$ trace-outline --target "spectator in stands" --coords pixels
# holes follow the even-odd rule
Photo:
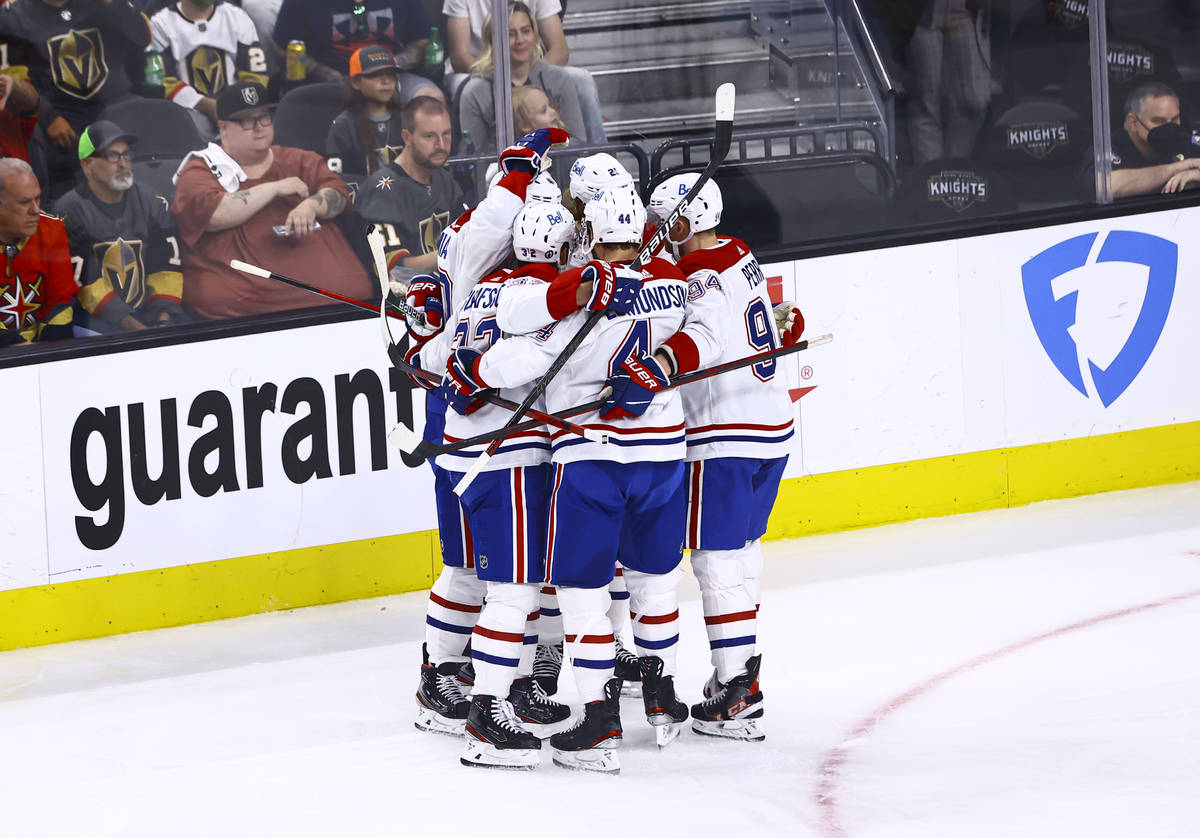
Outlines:
[[[151,48],[162,53],[165,68],[164,91],[166,97],[190,110],[203,136],[209,139],[216,137],[216,97],[227,85],[236,81],[261,83],[265,88],[268,81],[267,57],[252,21],[243,10],[229,3],[216,3],[212,0],[180,0],[155,14],[151,20],[152,37]]]
[[[1125,117],[1121,128],[1112,133],[1112,195],[1117,198],[1157,193],[1169,193],[1200,186],[1200,157],[1184,157],[1191,134],[1181,126],[1180,99],[1171,88],[1160,82],[1150,82],[1133,89],[1125,103]],[[1087,197],[1094,195],[1094,149],[1089,149],[1086,156],[1081,186]],[[1166,126],[1179,126],[1173,129],[1185,135],[1183,143],[1162,142],[1160,138],[1172,129]]]
[[[12,157],[0,159],[0,306],[0,347],[38,340],[58,340],[72,337],[72,302],[76,287],[73,277],[67,235],[61,220],[40,212],[41,188],[28,162]]]
[[[268,63],[270,74],[275,75],[283,69],[283,51],[274,43],[273,34],[277,18],[282,4],[282,0],[242,0],[241,5],[242,10],[246,12],[253,22],[256,28],[260,42],[267,51]]]
[[[279,49],[285,49],[291,40],[303,41],[306,46],[306,64],[309,77],[324,81],[339,81],[348,73],[350,56],[359,48],[372,44],[384,46],[395,54],[400,68],[399,84],[401,99],[410,99],[417,95],[443,97],[441,90],[433,81],[408,71],[422,66],[431,26],[424,4],[418,0],[361,0],[355,3],[334,4],[326,0],[283,0],[275,25],[274,39]]]
[[[402,110],[402,129],[403,149],[392,164],[379,169],[358,191],[355,207],[360,217],[369,222],[381,224],[384,229],[389,270],[398,267],[414,272],[429,272],[436,269],[437,247],[441,234],[466,208],[461,189],[445,165],[450,153],[452,134],[450,117],[443,101],[430,97],[417,97]]]
[[[98,332],[131,331],[167,325],[181,316],[182,279],[180,255],[174,221],[165,198],[136,182],[131,168],[135,138],[113,122],[102,120],[89,126],[81,135],[78,154],[85,181],[57,201],[54,208],[66,227],[74,262],[80,266],[77,298],[86,315],[80,320],[83,326]]]
[[[536,23],[528,6],[521,2],[510,2],[508,26],[512,83],[514,87],[527,84],[536,85],[546,92],[573,137],[586,138],[586,144],[605,143],[602,124],[596,134],[596,127],[585,124],[580,88],[565,69],[542,60],[543,50]],[[489,21],[483,55],[471,66],[473,76],[463,87],[460,94],[460,118],[462,129],[469,134],[478,151],[495,145],[494,105],[491,74],[494,66],[491,46]]]
[[[33,85],[26,79],[19,79],[7,74],[0,74],[0,157],[15,157],[29,162],[28,145],[36,127],[40,110],[40,97]]]
[[[550,101],[545,91],[534,85],[523,85],[513,88],[512,102],[514,121],[514,132],[518,137],[541,128],[559,128],[568,131],[557,110]]]
[[[32,82],[43,97],[40,127],[33,141],[45,147],[52,197],[69,189],[78,170],[77,149],[79,132],[96,120],[107,105],[130,95],[133,83],[126,68],[133,62],[140,66],[140,56],[150,42],[150,33],[145,16],[127,0],[17,0],[0,10],[0,37],[19,38],[31,44],[39,59],[30,65]]]
[[[312,152],[274,145],[273,117],[266,103],[266,90],[257,83],[230,84],[217,98],[218,127],[221,141],[189,156],[180,167],[173,209],[183,244],[184,306],[203,318],[219,318],[322,305],[320,297],[231,269],[230,260],[238,259],[356,298],[370,298],[375,287],[336,225],[317,223],[338,216],[346,207],[348,195],[345,183],[329,169],[323,157]]]
[[[559,0],[530,0],[529,4],[543,45],[543,61],[563,67],[578,89],[582,118],[588,137],[603,137],[605,132],[595,80],[586,69],[567,65],[570,53],[562,22],[563,7]],[[447,17],[447,46],[448,60],[458,75],[453,78],[465,80],[463,75],[484,51],[485,23],[491,11],[491,0],[445,0],[443,12]],[[459,83],[448,77],[446,88],[449,93],[456,89]]]
[[[989,0],[926,0],[907,49],[907,56],[913,87],[909,103],[909,133],[915,165],[943,157],[971,158],[986,116],[992,90]]]
[[[403,145],[400,112],[403,103],[397,97],[397,68],[393,55],[384,47],[373,45],[356,50],[350,61],[347,101],[347,109],[336,117],[330,127],[327,142],[327,156],[341,161],[341,174],[366,176],[392,161]]]

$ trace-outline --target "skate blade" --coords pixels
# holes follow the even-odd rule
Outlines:
[[[756,720],[736,720],[716,722],[693,720],[692,725],[694,732],[703,735],[745,741],[764,741],[765,733],[760,729]]]
[[[659,748],[664,748],[671,744],[679,736],[681,729],[681,724],[674,721],[656,722],[652,717],[651,723],[654,727],[656,742]]]
[[[540,752],[535,749],[499,749],[492,745],[473,739],[468,739],[460,756],[460,761],[464,766],[511,770],[533,770],[540,764]]]
[[[619,755],[615,749],[605,748],[594,748],[581,751],[564,751],[554,750],[553,755],[553,763],[565,769],[615,775],[620,773]]]
[[[621,696],[627,698],[642,698],[643,694],[642,685],[640,682],[622,681],[621,692]]]
[[[466,719],[450,719],[426,707],[419,705],[417,716],[414,722],[415,727],[422,731],[460,737],[464,734]]]

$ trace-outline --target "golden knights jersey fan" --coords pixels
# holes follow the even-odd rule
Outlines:
[[[149,21],[127,0],[70,0],[54,3],[43,0],[17,0],[0,11],[0,39],[22,39],[32,45],[39,60],[30,63],[30,76],[43,98],[43,123],[48,124],[60,115],[78,132],[91,122],[105,105],[130,93],[131,81],[126,70],[127,60],[132,54],[140,55],[150,42]]]
[[[252,20],[242,9],[228,3],[209,0],[183,0],[159,11],[151,19],[152,39],[151,48],[162,53],[166,75],[164,85],[166,97],[183,106],[198,110],[215,121],[215,97],[230,83],[240,81],[267,84],[267,60]]]
[[[66,194],[54,205],[67,230],[80,289],[76,297],[89,316],[87,326],[99,331],[130,330],[167,323],[181,314],[182,278],[179,248],[173,217],[165,199],[133,181],[129,148],[137,141],[113,122],[101,121],[88,127],[81,136],[79,154],[86,181]]]
[[[58,219],[40,212],[41,189],[29,164],[16,158],[2,158],[0,162],[0,347],[24,341],[65,339],[72,337],[72,300],[75,290],[65,229]]]
[[[450,116],[441,100],[420,96],[402,110],[402,136],[405,146],[392,164],[381,168],[359,188],[355,201],[356,212],[366,221],[383,225],[389,269],[399,265],[421,271],[431,271],[435,268],[439,241],[442,233],[467,209],[461,189],[444,165],[449,155],[451,137]]]

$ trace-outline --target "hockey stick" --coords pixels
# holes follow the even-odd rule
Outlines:
[[[701,189],[712,177],[727,155],[731,142],[736,89],[732,83],[724,83],[717,88],[715,99],[715,131],[713,152],[707,165],[695,183],[639,252],[631,267],[638,271],[653,255],[663,243],[671,226],[676,222]],[[591,312],[575,334],[535,385],[505,427],[511,427],[520,422],[550,383],[607,312],[600,310]],[[478,457],[453,490],[461,496],[499,448],[502,437],[491,442],[486,450]]]
[[[393,304],[393,310],[385,306],[379,306],[356,298],[345,296],[329,290],[306,284],[294,279],[239,260],[233,259],[229,264],[233,269],[264,278],[272,279],[313,294],[402,320],[408,317],[417,320],[421,319],[421,313],[403,304]],[[386,298],[387,290],[385,286],[384,293]]]
[[[431,384],[441,384],[442,376],[422,369],[408,362],[396,346],[382,308],[380,308],[381,324],[390,359],[395,366],[407,374]],[[531,410],[529,414],[540,424],[549,424],[601,444],[609,442],[607,432],[588,429],[542,411]],[[383,238],[377,225],[368,236],[368,244],[371,250],[381,288],[386,295],[387,275]],[[409,453],[424,441],[415,431],[399,421],[389,435],[389,440],[403,453]],[[480,397],[486,402],[510,410],[519,409],[517,403],[492,393],[480,393]]]
[[[833,339],[832,334],[826,334],[807,340],[803,340],[787,346],[745,357],[681,375],[669,382],[666,389],[671,389],[728,372],[783,357],[801,351],[830,343]],[[545,424],[534,419],[444,445],[435,445],[416,438],[416,444],[408,449],[401,449],[404,453],[424,459],[503,438],[511,434],[533,429]],[[599,410],[606,403],[606,395],[600,398],[550,415],[558,419],[567,419]],[[399,440],[388,437],[398,444]]]

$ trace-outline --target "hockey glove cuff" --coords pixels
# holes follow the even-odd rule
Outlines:
[[[409,330],[415,340],[423,342],[429,339],[441,331],[444,325],[444,303],[442,297],[442,284],[430,275],[417,275],[410,281],[405,298],[406,304],[423,315],[423,321],[405,317]]]
[[[600,419],[607,421],[615,419],[639,417],[644,413],[657,393],[661,392],[668,384],[668,374],[653,357],[638,353],[627,358],[617,371],[605,383],[613,389],[600,411]]]
[[[794,302],[786,301],[774,306],[773,311],[782,346],[786,347],[793,345],[799,341],[805,327],[804,317]]]
[[[483,391],[489,386],[481,380],[478,369],[483,354],[471,349],[456,349],[448,360],[446,373],[443,378],[439,392],[453,410],[462,415],[468,415],[479,409],[484,403],[476,397]]]
[[[409,347],[405,353],[404,360],[412,366],[422,368],[420,354],[423,344],[416,344]],[[409,374],[409,379],[418,387],[426,390],[433,391],[437,389],[437,385],[423,378]]]

